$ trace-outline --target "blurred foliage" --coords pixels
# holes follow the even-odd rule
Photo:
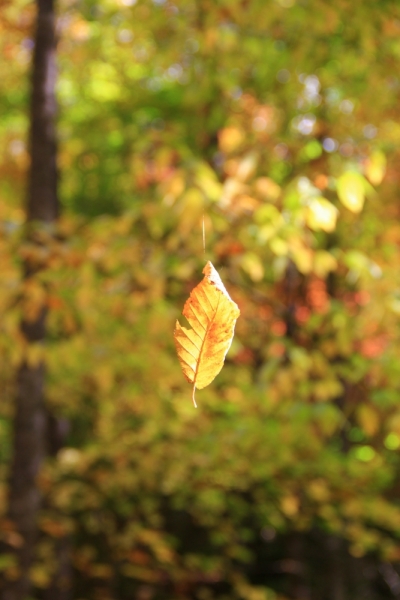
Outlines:
[[[59,158],[64,215],[53,231],[37,228],[35,245],[23,242],[25,177],[28,163],[26,140],[33,6],[25,0],[1,0],[0,179],[1,274],[0,377],[2,392],[0,414],[1,536],[11,545],[20,543],[5,517],[14,370],[24,356],[33,363],[45,359],[48,371],[46,398],[50,408],[70,423],[67,445],[47,462],[39,482],[45,498],[36,563],[31,575],[39,593],[49,585],[56,568],[54,550],[60,539],[69,539],[77,598],[234,598],[250,600],[275,600],[292,596],[293,567],[276,541],[317,531],[345,542],[350,560],[373,556],[388,568],[400,562],[399,450],[400,446],[400,339],[399,110],[400,7],[396,1],[248,0],[88,0],[59,2]],[[174,350],[172,328],[207,259],[214,263],[241,312],[224,369],[211,386],[197,394],[199,409],[195,411]],[[21,314],[33,319],[44,304],[49,308],[47,345],[25,345],[18,328]],[[22,280],[22,260],[42,267],[34,278]],[[12,578],[16,570],[7,554],[0,556],[0,570]],[[202,217],[206,231],[206,257],[202,248]]]

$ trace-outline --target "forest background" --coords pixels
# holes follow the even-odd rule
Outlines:
[[[400,157],[400,7],[397,1],[316,0],[60,0],[57,4],[57,95],[58,182],[56,211],[49,218],[39,212],[46,199],[37,196],[32,214],[32,181],[36,172],[27,137],[35,115],[29,109],[37,7],[27,0],[0,1],[0,311],[0,568],[3,599],[116,600],[228,599],[259,600],[374,600],[400,598],[400,367],[399,187]],[[197,392],[197,411],[175,353],[172,330],[189,292],[199,282],[206,259],[213,262],[241,313],[223,371],[208,388]],[[56,145],[47,170],[54,173]],[[52,0],[37,3],[52,12]],[[202,224],[204,216],[206,249],[203,253]]]

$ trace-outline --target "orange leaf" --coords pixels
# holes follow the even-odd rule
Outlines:
[[[186,379],[193,384],[193,403],[196,408],[195,395],[195,388],[201,389],[207,386],[222,369],[226,354],[232,342],[235,324],[240,312],[236,303],[232,301],[212,263],[208,262],[203,270],[204,278],[192,291],[184,306],[183,313],[192,329],[182,327],[177,320],[174,335],[175,343],[179,360]]]

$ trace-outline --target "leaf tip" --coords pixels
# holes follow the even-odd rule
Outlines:
[[[208,261],[202,271],[206,278],[228,297],[230,300],[230,297],[217,271],[211,262],[212,261]]]
[[[215,269],[211,261],[207,261],[207,262],[202,272],[203,274],[209,277]]]

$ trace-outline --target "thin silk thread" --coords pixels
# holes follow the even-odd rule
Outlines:
[[[203,245],[203,252],[205,256],[205,218],[204,213],[203,211],[202,223],[202,227]]]

